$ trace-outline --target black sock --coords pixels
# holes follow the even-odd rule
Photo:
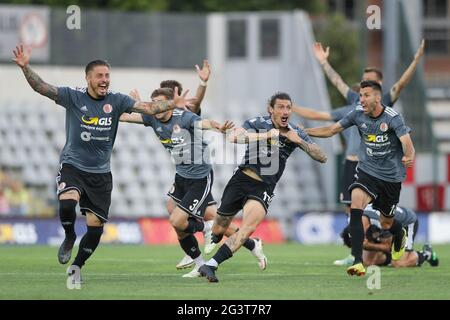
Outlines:
[[[212,258],[219,264],[232,257],[233,255],[233,254],[230,248],[225,244],[223,244]]]
[[[362,218],[363,210],[361,209],[356,209],[352,208],[350,214],[350,231],[351,241],[352,247],[351,252],[355,259],[354,264],[361,263],[362,261],[362,256],[364,236],[364,231],[362,222]]]
[[[417,265],[420,266],[422,265],[424,261],[428,260],[427,258],[422,251],[416,251],[416,252],[418,256],[418,260]]]
[[[198,242],[194,235],[191,234],[186,237],[182,239],[179,239],[180,246],[181,246],[185,253],[191,257],[193,259],[199,257],[201,253],[198,244]]]
[[[252,239],[250,238],[246,240],[243,244],[244,247],[251,251],[252,250],[255,248],[255,241]]]
[[[75,227],[76,213],[76,209],[77,201],[69,199],[67,200],[59,200],[59,215],[61,224],[65,231],[66,238],[70,238],[74,239],[76,238]]]
[[[182,231],[184,232],[192,234],[197,232],[198,231],[203,231],[204,227],[204,222],[201,220],[191,217],[189,217],[188,220],[188,225],[186,229]]]
[[[212,242],[216,244],[220,242],[222,240],[223,236],[223,234],[217,235],[213,233],[212,234]]]
[[[85,263],[85,262],[93,253],[97,247],[100,241],[101,236],[103,232],[103,226],[99,227],[87,226],[87,232],[80,241],[78,253],[73,264],[81,268]]]
[[[394,250],[396,251],[400,251],[400,250],[402,243],[404,232],[404,231],[400,222],[394,219],[393,222],[392,226],[390,227],[389,231],[393,236]]]

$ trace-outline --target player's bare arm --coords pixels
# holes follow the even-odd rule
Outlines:
[[[409,83],[412,78],[417,67],[424,53],[425,41],[426,40],[422,39],[421,43],[415,55],[413,60],[397,82],[394,84],[390,91],[391,101],[394,102],[398,99],[401,92],[404,87]]]
[[[243,128],[241,127],[233,130],[229,136],[229,141],[233,143],[242,144],[244,144],[261,140],[265,140],[277,138],[279,135],[279,130],[277,129],[271,129],[270,131],[258,133],[254,132],[249,132]]]
[[[198,123],[201,130],[214,130],[218,132],[223,133],[225,134],[226,132],[234,127],[234,123],[230,121],[226,120],[224,124],[220,124],[220,123],[214,120],[208,119],[204,119]]]
[[[57,88],[54,86],[49,84],[42,80],[42,78],[31,69],[29,65],[31,50],[24,51],[23,45],[15,47],[17,48],[13,51],[15,57],[13,60],[22,70],[29,84],[33,89],[35,91],[55,101],[57,100]]]
[[[145,114],[152,115],[170,110],[177,108],[186,109],[186,106],[192,106],[192,101],[195,99],[186,98],[187,94],[190,91],[188,90],[181,96],[178,95],[178,88],[175,88],[174,93],[174,100],[155,101],[149,102],[136,101],[134,105],[131,110],[134,112]]]
[[[317,144],[313,143],[309,143],[304,140],[300,138],[296,131],[292,130],[288,130],[287,132],[281,132],[280,134],[284,136],[289,140],[296,144],[303,150],[313,159],[319,162],[324,163],[328,160],[326,155],[320,148]]]
[[[142,115],[141,113],[136,113],[134,112],[130,114],[126,113],[124,113],[120,116],[119,121],[122,122],[134,123],[139,124],[143,124],[143,120]]]
[[[343,81],[341,77],[331,66],[328,61],[329,51],[329,47],[327,47],[325,51],[322,44],[318,42],[316,42],[313,47],[313,50],[316,57],[323,69],[328,78],[332,83],[345,98],[347,98],[348,91],[350,90],[349,86]]]
[[[305,129],[305,130],[309,136],[323,138],[331,137],[332,136],[343,131],[344,129],[340,124],[339,122],[327,126],[314,128],[309,128]]]
[[[197,99],[192,105],[189,109],[193,112],[197,114],[200,109],[200,107],[205,95],[208,81],[210,76],[211,70],[208,60],[204,59],[206,60],[203,60],[203,64],[202,69],[197,65],[195,65],[196,70],[198,75],[200,79],[200,83],[197,89],[195,98]]]
[[[407,168],[412,167],[415,155],[415,149],[413,143],[409,134],[405,134],[399,138],[401,142],[403,149],[404,156],[402,157],[402,161],[403,165]]]
[[[327,121],[331,121],[332,119],[331,115],[329,112],[323,111],[318,111],[311,108],[304,107],[295,105],[292,106],[292,111],[303,118],[310,120]]]

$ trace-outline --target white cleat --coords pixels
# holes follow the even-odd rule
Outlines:
[[[354,262],[354,257],[351,255],[350,255],[345,258],[340,260],[335,260],[333,263],[334,265],[339,266],[349,266],[353,264]]]
[[[251,251],[258,261],[259,268],[262,270],[265,270],[267,265],[267,259],[263,251],[263,244],[261,239],[256,238],[254,239],[253,239],[255,243],[255,246],[253,250]]]
[[[181,269],[186,269],[191,267],[195,264],[193,260],[190,256],[186,255],[185,255],[180,262],[176,265],[176,269],[180,270]]]
[[[199,271],[198,272],[198,268],[194,268],[193,270],[188,273],[185,274],[181,277],[186,278],[194,278],[201,277],[201,275]]]
[[[204,230],[203,230],[205,246],[204,249],[205,254],[208,255],[212,252],[217,244],[212,241],[212,228],[214,221],[212,220],[208,221],[205,221],[204,224]]]

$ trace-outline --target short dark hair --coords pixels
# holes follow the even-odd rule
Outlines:
[[[178,94],[181,94],[183,89],[181,83],[175,80],[165,80],[160,83],[160,88],[169,88],[173,90],[175,90],[175,87],[178,87]]]
[[[270,97],[269,102],[269,106],[274,107],[275,102],[277,99],[284,100],[289,100],[292,104],[292,100],[288,93],[280,92],[276,92],[275,94]]]
[[[383,75],[381,70],[379,68],[373,67],[367,67],[364,69],[364,73],[367,73],[372,72],[376,73],[379,80],[381,81],[383,79]]]
[[[362,81],[360,84],[361,89],[368,87],[370,87],[374,90],[379,91],[381,94],[382,90],[381,86],[378,82],[369,80],[370,81]]]
[[[151,95],[151,98],[154,98],[161,95],[165,97],[169,100],[172,100],[174,96],[174,91],[170,88],[161,88],[154,90]]]
[[[85,70],[85,74],[87,75],[89,71],[91,71],[94,67],[99,66],[105,66],[109,68],[110,69],[111,67],[109,63],[107,61],[103,60],[93,60],[86,65]]]

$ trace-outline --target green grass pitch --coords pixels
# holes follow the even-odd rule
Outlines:
[[[268,268],[264,271],[260,271],[255,258],[243,247],[233,258],[221,265],[217,273],[220,283],[209,283],[203,278],[182,278],[181,276],[190,270],[176,270],[175,265],[183,256],[181,249],[176,246],[127,246],[101,245],[83,269],[84,283],[79,290],[70,290],[66,288],[65,266],[58,264],[56,256],[57,248],[44,246],[0,246],[0,299],[160,299],[173,300],[202,299],[232,300],[249,299],[254,300],[293,299],[450,299],[450,282],[442,279],[450,279],[450,245],[434,247],[440,259],[440,266],[432,269],[427,262],[421,268],[395,269],[388,267],[381,268],[381,289],[368,290],[366,283],[369,275],[359,278],[346,276],[345,268],[332,265],[332,261],[346,256],[348,252],[343,246],[335,245],[306,246],[294,243],[288,243],[280,245],[265,245],[264,249],[268,259]]]

